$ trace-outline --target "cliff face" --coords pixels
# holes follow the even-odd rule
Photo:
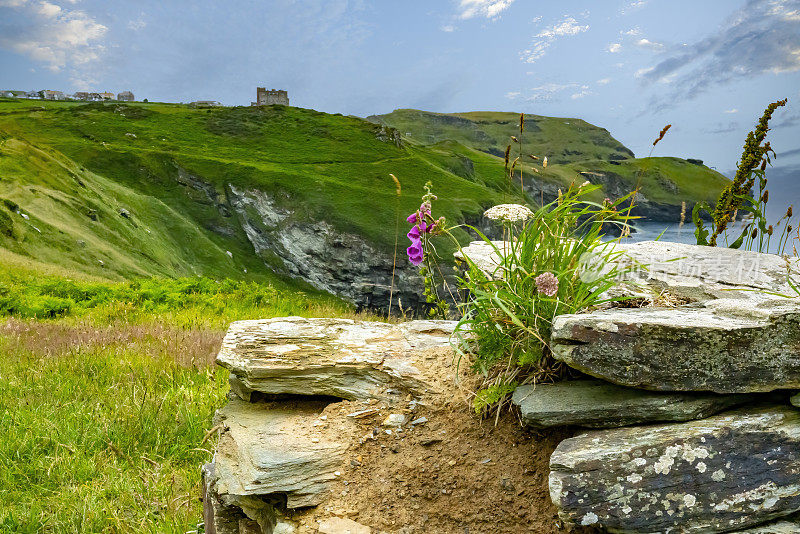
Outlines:
[[[363,308],[388,310],[394,270],[394,310],[399,303],[404,308],[415,310],[420,306],[422,281],[415,268],[409,264],[405,256],[404,244],[400,245],[396,265],[393,255],[378,250],[358,235],[341,233],[324,220],[309,221],[298,218],[293,211],[278,207],[268,193],[258,189],[241,189],[229,183],[228,190],[229,202],[255,252],[271,269],[306,281],[316,288],[339,296]]]

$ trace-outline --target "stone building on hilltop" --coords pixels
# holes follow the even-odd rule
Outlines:
[[[250,104],[253,106],[274,105],[276,104],[289,106],[289,101],[287,90],[274,90],[276,89],[267,90],[263,87],[257,87],[257,101]]]
[[[122,91],[124,92],[120,92],[117,96],[117,100],[120,101],[126,101],[131,102],[135,100],[134,95],[131,91]]]

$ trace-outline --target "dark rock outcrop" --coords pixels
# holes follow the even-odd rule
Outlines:
[[[739,410],[703,420],[684,423],[588,432],[562,442],[551,457],[550,494],[563,519],[582,525],[604,528],[611,532],[725,532],[744,529],[790,515],[800,510],[800,412],[789,407]]]

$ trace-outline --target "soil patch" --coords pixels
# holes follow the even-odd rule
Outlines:
[[[448,358],[436,358],[440,378],[430,394],[391,406],[379,401],[346,401],[329,404],[320,413],[314,425],[320,437],[351,442],[326,502],[317,507],[293,512],[287,517],[298,526],[297,534],[317,533],[320,523],[332,517],[347,518],[372,528],[374,533],[437,533],[446,534],[591,532],[564,529],[548,491],[549,457],[559,442],[573,434],[572,430],[530,431],[522,427],[515,413],[507,412],[496,418],[481,420],[470,411],[469,400],[474,378],[462,369],[460,386],[452,379],[456,373]],[[405,421],[399,426],[389,423],[391,418]]]

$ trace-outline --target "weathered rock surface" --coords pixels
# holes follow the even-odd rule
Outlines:
[[[618,384],[655,390],[678,391],[714,391],[720,393],[749,392],[768,392],[776,389],[800,387],[800,300],[776,299],[757,303],[751,300],[710,301],[705,307],[614,309],[584,314],[560,316],[554,320],[551,341],[554,357],[583,372]]]
[[[390,400],[404,393],[417,392],[431,386],[424,379],[427,358],[435,357],[435,350],[451,351],[449,339],[456,322],[444,321],[413,321],[396,325],[376,322],[365,322],[341,319],[309,319],[290,317],[266,320],[239,321],[230,325],[216,362],[230,370],[236,377],[235,392],[246,399],[249,391],[258,391],[269,394],[291,394],[328,395],[350,400],[374,398]]]
[[[800,520],[795,519],[787,521],[783,520],[777,521],[764,525],[741,531],[736,531],[736,534],[800,534]]]
[[[238,399],[234,399],[216,415],[223,426],[215,458],[216,482],[216,493],[225,496],[255,496],[286,495],[287,507],[294,508],[317,505],[325,498],[331,481],[335,478],[347,445],[320,434],[313,425],[325,405],[321,400],[292,403],[247,403]]]
[[[800,510],[800,412],[789,407],[768,407],[735,411],[694,422],[588,432],[562,442],[551,457],[550,492],[562,518],[580,524],[604,528],[611,532],[725,532],[750,528],[790,515]]]
[[[324,220],[312,221],[296,215],[293,211],[278,204],[271,195],[257,189],[241,189],[229,183],[228,189],[230,205],[255,252],[273,270],[306,280],[314,287],[335,294],[360,306],[388,310],[392,278],[394,274],[394,305],[397,310],[398,298],[406,309],[416,310],[424,300],[419,290],[421,279],[416,268],[406,261],[395,261],[392,253],[379,250],[358,236],[340,231]]]
[[[794,395],[790,398],[790,402],[793,406],[800,407],[800,393]]]
[[[527,385],[516,388],[511,401],[520,408],[523,421],[530,426],[545,427],[564,425],[576,425],[594,428],[610,428],[650,422],[669,421],[685,421],[704,418],[736,405],[745,403],[749,397],[744,395],[730,395],[652,392],[617,386],[606,382],[593,380],[575,380],[549,384]]]
[[[726,249],[667,243],[646,242],[623,246],[624,255],[617,263],[621,265],[647,264],[647,270],[628,272],[625,281],[657,291],[666,291],[672,296],[693,302],[674,307],[617,308],[557,317],[553,324],[551,346],[555,357],[590,375],[619,384],[647,389],[672,391],[759,392],[800,387],[800,299],[779,297],[773,293],[792,294],[787,279],[787,261],[778,256]]]

